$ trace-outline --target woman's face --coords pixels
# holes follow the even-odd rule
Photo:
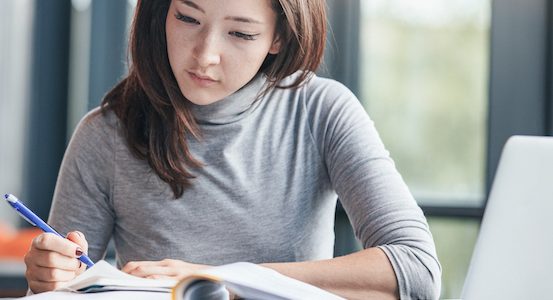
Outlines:
[[[279,53],[279,45],[275,34],[276,20],[276,15],[271,6],[271,0],[172,0],[166,19],[166,34],[168,55],[171,67],[183,95],[192,102],[199,105],[207,105],[222,99],[238,90],[251,80],[257,73],[267,55]]]

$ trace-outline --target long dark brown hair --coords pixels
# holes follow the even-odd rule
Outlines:
[[[187,142],[187,138],[201,139],[201,132],[188,105],[188,101],[181,92],[173,73],[168,59],[165,28],[165,22],[171,0],[139,0],[134,15],[129,43],[129,52],[131,59],[128,75],[107,94],[102,103],[102,112],[113,111],[120,120],[126,141],[131,151],[137,158],[145,160],[163,181],[169,184],[176,198],[181,197],[185,189],[189,186],[194,176],[188,169],[200,168],[203,164],[191,155]],[[259,71],[265,73],[269,81],[266,90],[273,88],[295,88],[304,83],[320,65],[323,55],[326,36],[326,12],[324,0],[272,0],[273,7],[277,15],[277,36],[281,44],[280,53],[267,56]],[[287,86],[279,86],[279,81],[299,70],[303,71],[293,83]]]

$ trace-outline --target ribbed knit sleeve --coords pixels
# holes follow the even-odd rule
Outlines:
[[[306,88],[306,108],[310,118],[312,133],[327,167],[331,182],[352,224],[355,233],[362,243],[364,248],[379,247],[386,253],[394,269],[399,287],[399,291],[401,299],[433,299],[439,297],[441,281],[441,267],[437,258],[434,243],[425,218],[399,173],[383,144],[372,121],[366,113],[359,101],[348,89],[338,82],[319,78],[316,84],[308,84]]]
[[[77,230],[84,233],[89,245],[88,254],[92,260],[96,261],[104,257],[107,245],[113,230],[115,214],[111,202],[111,193],[115,163],[113,142],[115,134],[115,119],[112,113],[110,118],[99,113],[99,109],[95,109],[82,119],[74,133],[67,148],[59,173],[49,218],[49,223],[62,234]],[[114,124],[107,124],[109,118]]]

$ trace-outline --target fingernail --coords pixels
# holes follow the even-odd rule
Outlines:
[[[77,257],[81,257],[83,253],[84,252],[80,249],[82,248],[77,248],[75,253]]]
[[[77,234],[82,238],[84,238],[84,236],[80,231],[76,231]]]

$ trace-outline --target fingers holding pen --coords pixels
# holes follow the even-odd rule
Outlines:
[[[35,294],[54,290],[61,287],[65,282],[58,281],[56,282],[51,282],[45,281],[35,280],[29,277],[27,277],[28,284],[31,291]]]
[[[77,244],[85,254],[86,253],[88,252],[88,243],[83,233],[79,231],[72,231],[67,234],[67,239]]]
[[[42,267],[35,265],[27,265],[27,269],[25,274],[29,287],[33,293],[37,293],[54,290],[69,281],[76,277],[76,270],[65,270],[56,268]]]
[[[87,254],[88,252],[88,243],[83,233],[79,231],[72,231],[67,234],[67,239],[75,243],[81,247],[76,250],[77,251],[81,250],[83,252],[77,252],[76,255]],[[86,270],[87,266],[79,260],[79,265],[77,274],[80,274]]]
[[[79,270],[80,261],[77,258],[77,248],[81,248],[77,244],[56,235],[47,233],[43,233],[34,239],[28,252],[25,256],[24,260],[27,267],[25,276],[29,284],[29,288],[35,293],[39,292],[52,290],[58,287],[62,284],[74,278]]]
[[[31,265],[38,267],[45,268],[55,268],[63,270],[75,272],[75,271],[79,270],[81,264],[79,260],[74,257],[70,257],[51,250],[43,250],[32,247],[29,251],[25,257],[25,262],[28,266]]]
[[[32,278],[40,279],[44,282],[66,282],[72,280],[75,276],[75,270],[65,270],[57,268],[39,267],[34,270]]]
[[[77,258],[81,256],[84,252],[81,246],[67,239],[63,238],[51,233],[43,233],[34,239],[32,243],[31,249],[43,250],[48,251],[52,251],[57,253],[61,255],[73,258]]]
[[[70,240],[51,233],[45,233],[41,234],[34,239],[29,250],[24,259],[27,268],[25,276],[29,284],[29,287],[34,293],[52,290],[71,280],[86,269],[86,265],[78,259],[87,250],[88,246],[84,237],[75,232],[68,234]]]

